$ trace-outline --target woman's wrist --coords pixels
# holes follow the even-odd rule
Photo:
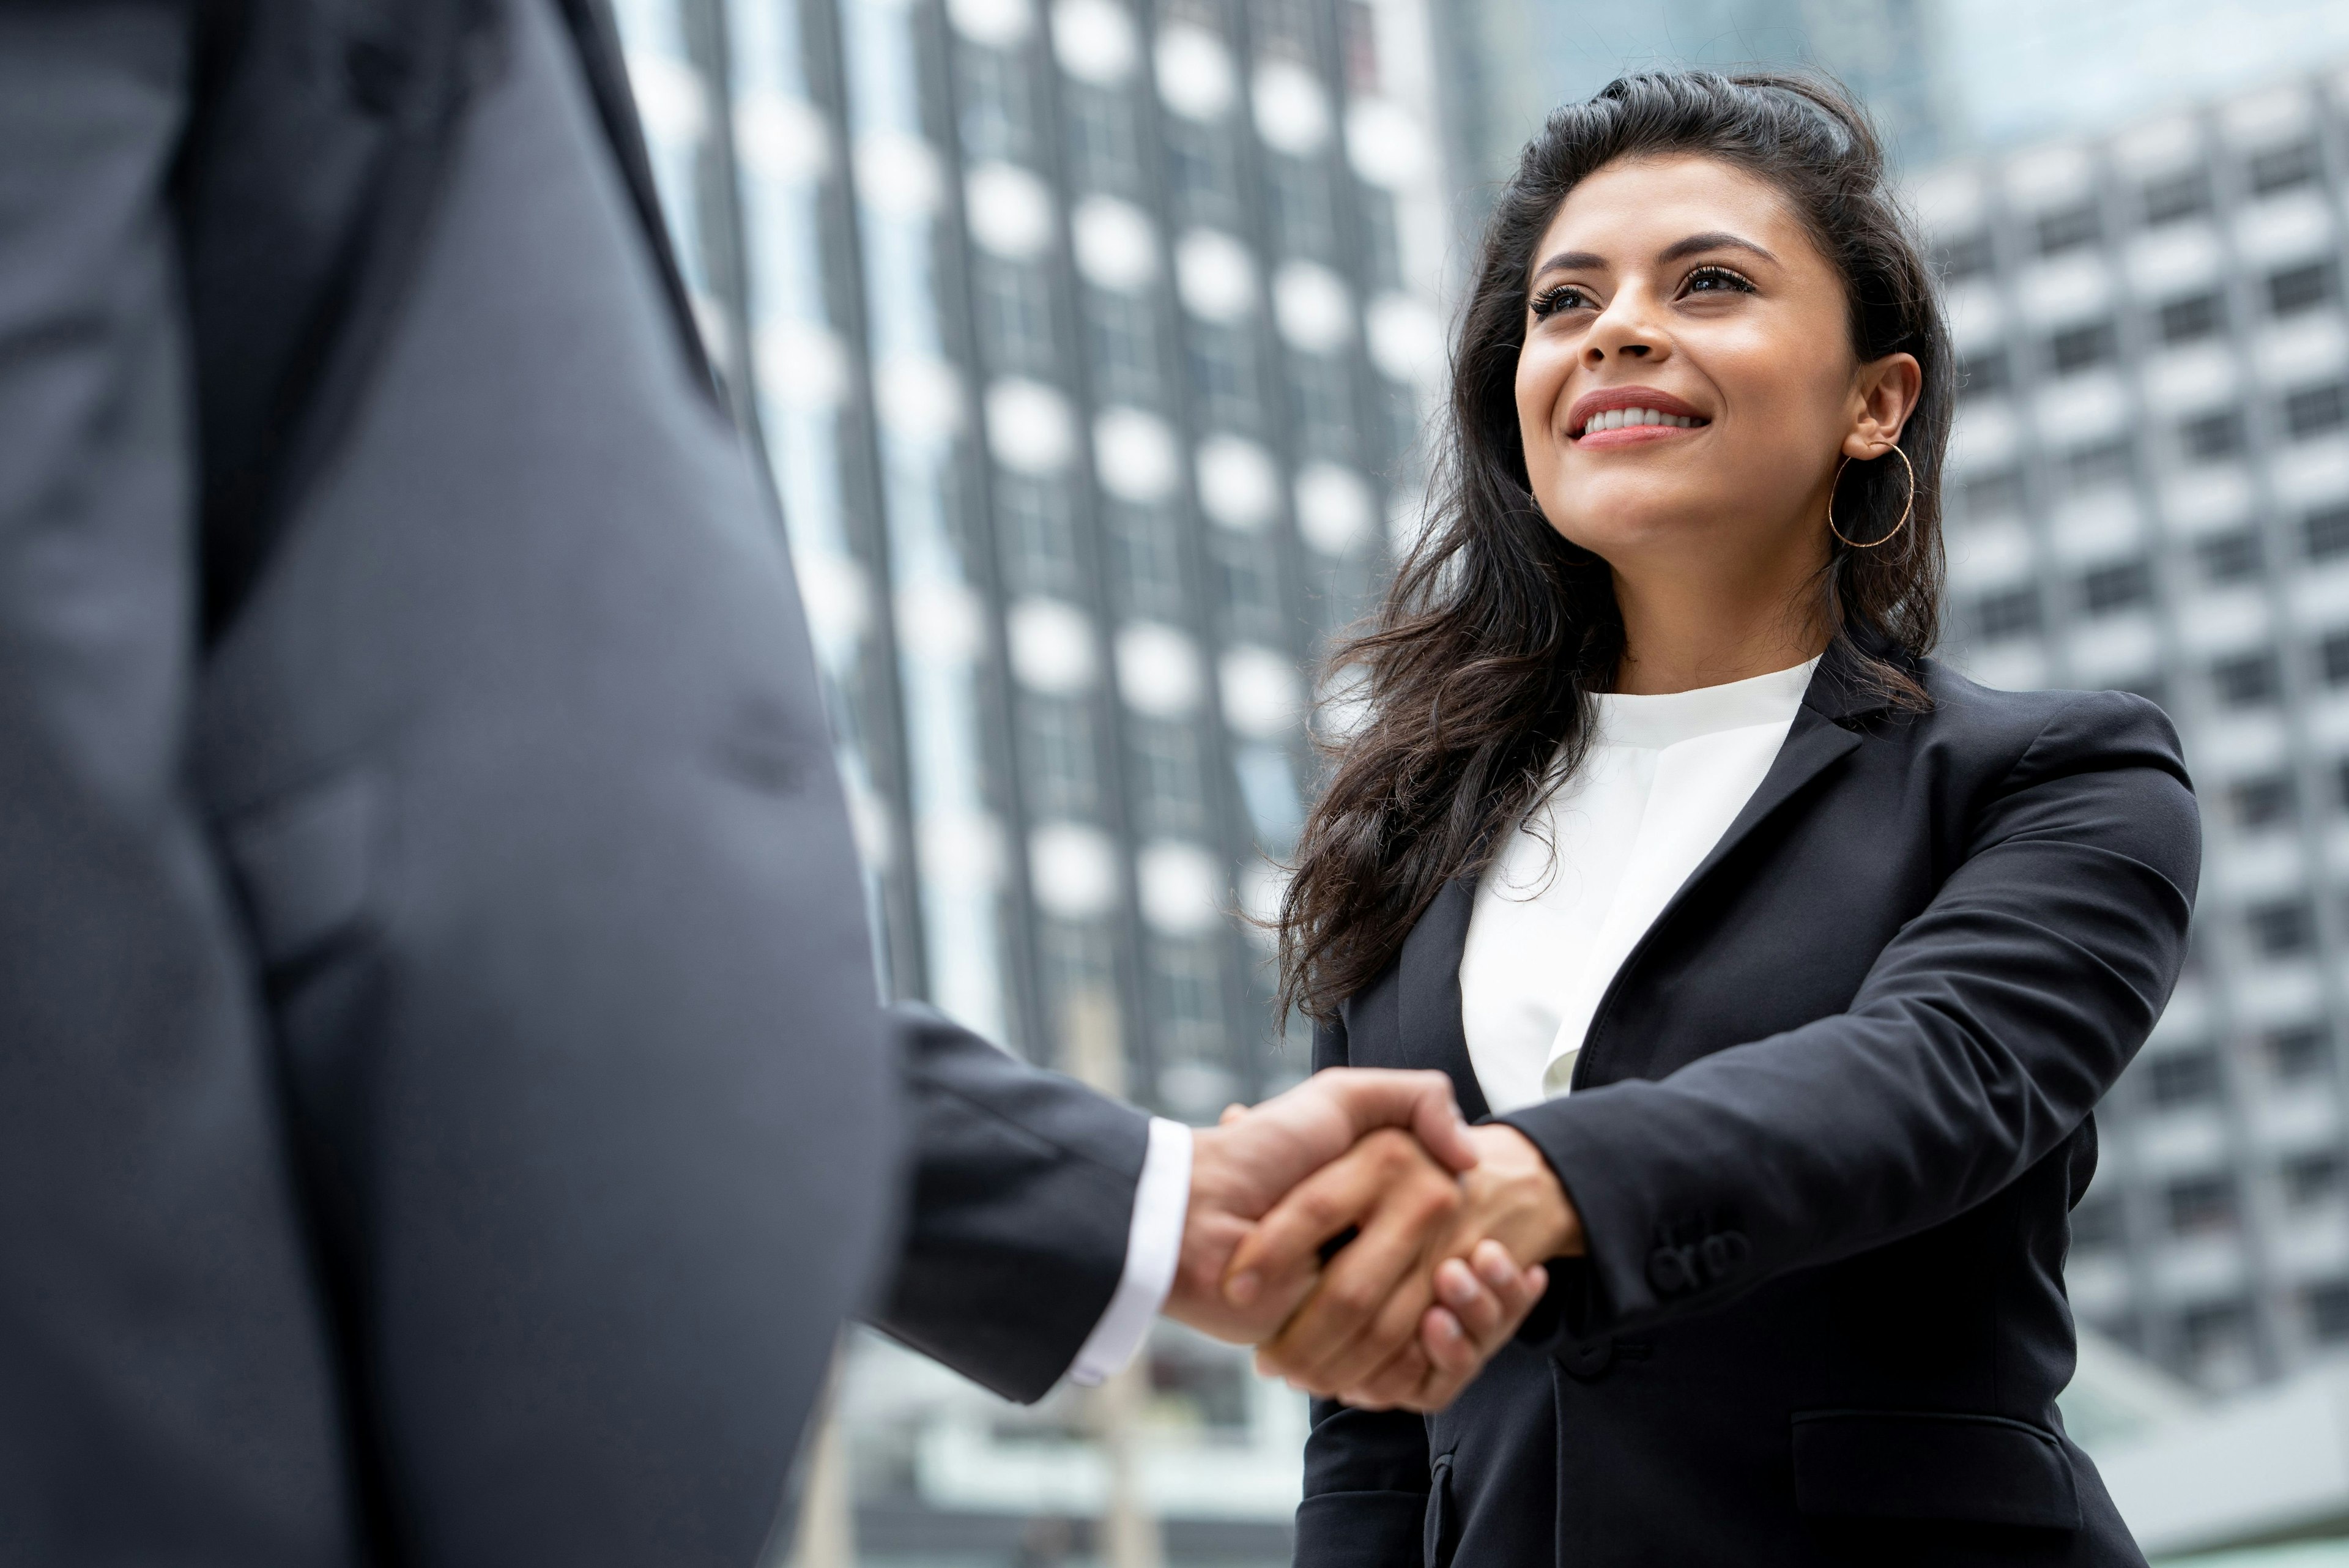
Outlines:
[[[1579,1214],[1540,1148],[1521,1131],[1505,1123],[1489,1123],[1472,1129],[1481,1160],[1478,1166],[1462,1178],[1467,1199],[1458,1232],[1472,1241],[1487,1237],[1501,1241],[1522,1266],[1542,1262],[1553,1257],[1580,1255],[1587,1248]]]

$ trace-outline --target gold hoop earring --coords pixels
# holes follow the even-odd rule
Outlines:
[[[1909,478],[1909,492],[1903,513],[1892,530],[1878,540],[1863,545],[1842,535],[1834,524],[1832,511],[1834,490],[1839,484],[1841,473],[1851,459],[1847,456],[1838,465],[1835,484],[1831,488],[1826,522],[1831,535],[1848,547],[1857,549],[1873,549],[1889,542],[1901,532],[1910,519],[1915,501],[1916,481],[1913,465],[1896,442],[1888,449],[1901,459]]]

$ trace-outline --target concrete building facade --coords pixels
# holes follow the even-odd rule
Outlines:
[[[832,708],[890,994],[925,999],[1018,1053],[1195,1122],[1302,1075],[1308,1051],[1271,1020],[1266,950],[1240,916],[1268,912],[1317,763],[1307,718],[1330,636],[1363,613],[1417,504],[1414,442],[1444,361],[1433,297],[1445,241],[1426,21],[1416,0],[616,0],[655,166],[704,329],[772,473]],[[1252,1379],[1237,1354],[1170,1331],[1102,1442],[1103,1407],[1068,1397],[1020,1413],[875,1340],[858,1341],[844,1375],[843,1459],[857,1506],[825,1527],[872,1563],[1045,1561],[1082,1552],[1122,1487],[1164,1533],[1106,1525],[1131,1551],[1279,1560],[1296,1493],[1303,1403]]]
[[[2190,968],[2153,1040],[2102,1111],[2103,1165],[2077,1220],[2069,1282],[2080,1319],[2210,1389],[2267,1379],[2349,1343],[2349,1163],[2345,1163],[2344,1031],[2349,1021],[2349,318],[2344,316],[2344,192],[2349,192],[2349,78],[2333,76],[1934,172],[1916,191],[1949,284],[1963,386],[1950,484],[1951,655],[1992,685],[2133,688],[2163,704],[2181,729],[2203,803],[2208,848]]]

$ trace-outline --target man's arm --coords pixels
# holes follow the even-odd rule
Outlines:
[[[1120,1104],[1069,1078],[1022,1064],[932,1012],[904,1008],[898,1014],[913,1124],[913,1164],[905,1233],[895,1275],[873,1320],[886,1332],[1008,1397],[1032,1401],[1066,1374],[1094,1382],[1130,1360],[1157,1311],[1235,1343],[1268,1338],[1311,1288],[1314,1270],[1296,1266],[1232,1297],[1223,1288],[1233,1250],[1283,1194],[1381,1128],[1411,1128],[1394,1143],[1438,1150],[1457,1168],[1475,1158],[1447,1082],[1441,1074],[1355,1071],[1326,1073],[1251,1111],[1230,1113],[1217,1127],[1189,1131]],[[1451,1360],[1489,1355],[1539,1293],[1513,1273],[1462,1294],[1455,1317],[1433,1330],[1432,1345]],[[1451,1174],[1423,1153],[1413,1156],[1446,1183]]]

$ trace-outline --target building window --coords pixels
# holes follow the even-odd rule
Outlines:
[[[2328,259],[2271,273],[2265,283],[2271,312],[2281,317],[2309,311],[2334,301],[2339,292],[2337,265]]]
[[[1077,533],[1066,491],[1061,485],[998,470],[994,478],[1004,569],[1015,592],[1075,598],[1083,597],[1083,577],[1077,550]]]
[[[2211,668],[2212,687],[2220,704],[2230,708],[2258,708],[2272,705],[2282,697],[2282,665],[2272,651],[2263,650],[2219,660]]]
[[[2168,1185],[2165,1196],[2169,1226],[2174,1235],[2188,1236],[2218,1233],[2234,1230],[2238,1218],[2237,1201],[2232,1179],[2220,1174],[2183,1179]]]
[[[2286,428],[2292,440],[2307,439],[2328,432],[2349,423],[2349,384],[2329,383],[2288,393],[2283,402]]]
[[[2299,1025],[2273,1031],[2266,1036],[2265,1044],[2271,1073],[2282,1083],[2301,1083],[2322,1073],[2330,1063],[2329,1032],[2322,1025]]]
[[[2113,325],[2107,321],[2084,324],[2055,333],[2049,340],[2048,350],[2051,364],[2057,375],[2070,374],[2114,360],[2117,354],[2117,339]]]
[[[2024,482],[2020,469],[2005,468],[1969,476],[1963,481],[1961,493],[1966,513],[1971,517],[1985,517],[2013,513],[2022,509]]]
[[[2147,1096],[2155,1106],[2165,1110],[2211,1103],[2219,1098],[2221,1087],[2216,1054],[2206,1048],[2169,1052],[2147,1058]]]
[[[2036,588],[2024,587],[1987,594],[1975,600],[1972,618],[1976,638],[1984,642],[1994,642],[2040,631],[2041,600]]]
[[[1146,407],[1156,407],[1164,390],[1158,365],[1154,314],[1149,300],[1098,289],[1087,289],[1084,296],[1083,310],[1097,391],[1108,400]]]
[[[2142,199],[2146,223],[2150,226],[2160,226],[2209,212],[2213,204],[2211,185],[2206,171],[2196,169],[2151,182],[2143,187]]]
[[[955,51],[961,88],[961,137],[963,152],[970,160],[1004,159],[1024,163],[1032,162],[1034,116],[1026,71],[1018,55],[991,48],[968,47]]]
[[[1185,355],[1194,393],[1204,423],[1213,427],[1239,431],[1253,431],[1260,421],[1250,340],[1237,328],[1193,320],[1185,334]]]
[[[2296,805],[2296,788],[2290,774],[2272,774],[2240,781],[2230,790],[2233,815],[2238,826],[2250,833],[2282,826],[2292,816]]]
[[[2209,292],[2178,298],[2161,305],[2158,313],[2158,332],[2165,344],[2177,344],[2210,337],[2220,330],[2223,317],[2223,302],[2220,294]]]
[[[1211,940],[1157,939],[1149,942],[1147,967],[1151,1023],[1163,1042],[1162,1056],[1171,1056],[1193,1067],[1206,1067],[1218,1055],[1228,1033],[1223,1012],[1222,978],[1216,946]],[[1192,1099],[1185,1076],[1162,1081],[1161,1093],[1176,1088],[1174,1099]],[[1202,1099],[1196,1104],[1181,1104],[1173,1108],[1212,1115],[1216,1106]],[[1218,1085],[1216,1099],[1224,1098],[1234,1085],[1225,1083]]]
[[[2214,1303],[2183,1312],[2178,1320],[2180,1344],[2188,1361],[2197,1366],[2223,1367],[2249,1354],[2251,1335],[2251,1313],[2246,1304],[2237,1302]]]
[[[2180,427],[2181,443],[2189,461],[2198,462],[2216,462],[2239,455],[2248,443],[2240,410],[2230,409],[2191,419]]]
[[[1226,127],[1195,122],[1176,114],[1162,119],[1169,192],[1182,223],[1226,229],[1239,228],[1239,202],[1232,138]]]
[[[1289,255],[1326,258],[1334,254],[1336,229],[1330,202],[1332,186],[1324,171],[1305,160],[1268,153],[1262,161],[1265,189],[1276,239],[1281,251]]]
[[[2330,633],[2323,637],[2317,646],[2317,661],[2320,677],[2326,685],[2336,686],[2349,683],[2349,628]]]
[[[1954,283],[1986,274],[1992,270],[1993,255],[1991,235],[1985,231],[1979,231],[1944,243],[1937,248],[1937,261],[1944,281]]]
[[[2064,477],[2068,489],[2080,491],[2126,480],[2131,474],[2135,456],[2129,440],[2125,436],[2084,444],[2063,454]]]
[[[2284,1161],[2280,1172],[2286,1202],[2295,1207],[2305,1207],[2334,1200],[2343,1194],[2344,1174],[2349,1173],[2339,1152],[2326,1151],[2299,1156]]]
[[[2199,566],[2206,579],[2215,584],[2234,583],[2257,575],[2261,566],[2262,553],[2259,535],[2248,527],[2212,535],[2197,542],[2194,548]]]
[[[2257,707],[2274,703],[2282,693],[2280,666],[2272,651],[2263,650],[2220,660],[2211,667],[2212,685],[2220,701],[2228,707]]]
[[[2006,391],[2012,383],[2009,357],[2003,348],[1990,348],[1961,358],[1958,368],[1957,394],[1960,401]]]
[[[1299,446],[1306,455],[1345,462],[1353,456],[1353,382],[1343,361],[1310,355],[1290,353],[1283,356],[1285,377],[1288,386]]]
[[[1124,616],[1181,623],[1186,610],[1179,534],[1174,519],[1162,509],[1111,500],[1104,503],[1102,514],[1102,537],[1112,586],[1119,610]]]
[[[2073,1244],[2076,1249],[2088,1249],[2118,1245],[2125,1238],[2125,1216],[2122,1205],[2117,1199],[2109,1198],[2091,1198],[2072,1211],[2070,1224]]]
[[[1049,287],[1041,268],[982,255],[973,257],[973,278],[982,348],[990,367],[1000,370],[1049,375],[1055,369]]]
[[[1284,608],[1278,588],[1278,544],[1271,530],[1248,535],[1225,528],[1208,529],[1205,542],[1218,590],[1216,604],[1231,630],[1246,639],[1278,643],[1287,632]]]
[[[1082,701],[1024,693],[1018,704],[1027,808],[1042,818],[1089,817],[1099,809],[1096,756],[1090,712]]]
[[[2313,139],[2272,149],[2255,154],[2249,161],[2250,183],[2254,195],[2264,196],[2314,182],[2321,172],[2322,162],[2319,147]]]
[[[2099,238],[2101,232],[2099,214],[2093,202],[2042,214],[2035,223],[2035,234],[2041,254],[2053,255],[2092,244]]]
[[[2349,504],[2341,504],[2313,512],[2303,519],[2302,528],[2305,551],[2312,561],[2325,561],[2349,553]]]
[[[2278,960],[2312,952],[2317,938],[2313,910],[2303,899],[2284,899],[2251,907],[2245,913],[2246,929],[2254,948],[2261,956]]]
[[[1124,94],[1072,80],[1062,82],[1063,109],[1071,153],[1071,171],[1081,188],[1131,195],[1142,186],[1141,163],[1131,107]]]
[[[2090,615],[2110,614],[2148,604],[2154,596],[2150,568],[2145,561],[2131,561],[2104,566],[2086,573],[2081,579],[2081,600]]]
[[[2349,759],[2342,759],[2335,763],[2336,794],[2339,805],[2349,807]]]
[[[2332,1343],[2349,1338],[2349,1282],[2333,1282],[2310,1286],[2305,1293],[2304,1302],[2310,1336],[2319,1342]]]
[[[1131,753],[1139,795],[1139,826],[1143,834],[1153,836],[1196,837],[1206,829],[1205,790],[1197,739],[1192,725],[1179,722],[1134,717],[1130,718]]]

